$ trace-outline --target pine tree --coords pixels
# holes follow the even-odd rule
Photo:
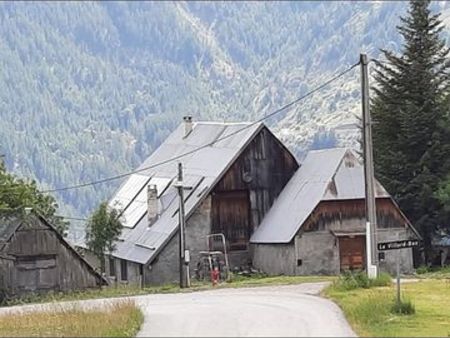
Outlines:
[[[419,228],[425,243],[426,255],[430,247],[432,235],[436,228],[445,222],[444,205],[437,195],[438,187],[449,171],[450,146],[449,142],[448,107],[445,103],[450,83],[449,78],[450,65],[448,57],[449,51],[440,35],[444,27],[439,19],[439,14],[432,14],[429,8],[430,1],[411,1],[407,16],[401,19],[401,25],[396,28],[404,39],[403,49],[400,56],[391,51],[381,50],[387,62],[376,62],[374,96],[371,106],[373,121],[373,139],[376,175],[394,197],[415,226]]]

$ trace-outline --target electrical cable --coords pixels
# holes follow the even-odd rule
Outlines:
[[[198,147],[184,153],[146,167],[98,180],[59,188],[45,190],[39,191],[42,193],[48,193],[72,190],[104,183],[115,180],[157,167],[177,160],[211,146],[216,143],[233,136],[245,130],[290,108],[299,102],[307,98],[348,73],[361,63],[357,62],[345,70],[339,73],[307,93],[288,103],[269,114],[253,122],[248,124],[236,131],[219,138],[211,142]]]

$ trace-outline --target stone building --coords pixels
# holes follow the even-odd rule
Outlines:
[[[253,265],[270,274],[302,275],[317,274],[336,274],[349,269],[365,269],[367,257],[365,238],[365,209],[364,170],[353,151],[339,148],[309,152],[299,169],[288,183],[262,222],[260,226],[251,237]],[[420,236],[381,184],[376,181],[377,238],[378,242],[420,238]],[[380,269],[394,273],[398,253],[400,258],[402,272],[412,272],[413,268],[412,248],[382,252],[380,259]]]
[[[176,185],[178,166],[177,161],[167,161],[202,146],[201,149],[179,159],[183,166],[185,192],[186,236],[186,249],[190,250],[191,267],[199,261],[200,251],[206,250],[206,235],[213,233],[223,233],[226,238],[231,266],[247,265],[250,258],[248,251],[250,237],[298,167],[295,157],[269,130],[264,124],[193,122],[187,118],[146,161],[123,184],[109,202],[110,206],[121,210],[124,228],[114,252],[106,258],[106,273],[110,280],[121,283],[147,285],[178,281],[179,243],[178,235],[179,221],[178,217],[179,201]]]
[[[107,283],[65,240],[43,217],[31,211],[28,215],[15,212],[0,212],[0,288],[2,295],[10,297],[19,296],[29,293],[40,293],[50,291],[68,291],[95,288]]]
[[[124,228],[114,252],[106,258],[106,275],[112,282],[143,285],[177,282],[179,278],[179,231],[177,180],[178,161],[182,163],[184,172],[186,228],[186,248],[190,253],[191,275],[202,252],[207,249],[206,236],[217,233],[224,234],[232,268],[250,264],[270,274],[335,274],[345,269],[365,268],[364,215],[364,185],[362,167],[351,150],[339,149],[311,152],[300,167],[293,154],[262,124],[195,122],[187,118],[166,140],[121,186],[109,202],[110,207],[121,210]],[[386,191],[377,183],[377,202],[380,228],[378,238],[382,240],[415,236],[416,232]],[[412,270],[412,254],[405,250],[402,254],[402,266],[405,271]],[[389,270],[393,263],[392,253],[387,253],[383,264]]]

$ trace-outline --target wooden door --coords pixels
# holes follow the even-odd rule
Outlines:
[[[350,270],[361,270],[365,268],[365,260],[366,262],[365,253],[365,236],[356,236],[352,237],[339,237],[340,263],[340,267],[341,271]]]
[[[39,256],[30,256],[17,258],[15,263],[16,271],[16,281],[15,285],[18,290],[29,291],[36,291],[52,289],[57,289],[58,286],[57,279],[56,260],[54,255],[43,255]]]
[[[230,250],[246,250],[251,233],[250,234],[249,209],[250,211],[248,191],[242,191],[221,192],[213,195],[212,216],[212,233],[223,233],[225,236]]]

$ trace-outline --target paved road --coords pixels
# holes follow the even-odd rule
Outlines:
[[[333,303],[325,299],[316,296],[327,283],[310,283],[298,285],[234,289],[223,289],[186,294],[155,295],[150,301],[144,300],[138,300],[142,306],[147,319],[143,326],[139,336],[222,336],[268,336],[272,337],[305,336],[355,336],[345,319],[340,309]]]
[[[155,336],[199,337],[204,336],[212,337],[253,336],[289,337],[296,336],[346,336],[355,336],[345,319],[340,309],[333,303],[316,295],[327,283],[307,283],[298,285],[234,289],[222,289],[199,292],[179,294],[163,294],[132,297],[144,312],[145,320],[142,328],[138,336],[144,337]],[[103,299],[78,302],[59,303],[56,307],[80,305],[85,308],[94,308],[117,301],[117,299]],[[0,309],[0,314],[13,311],[35,311],[41,309],[55,308],[55,303],[46,305],[33,305]]]

